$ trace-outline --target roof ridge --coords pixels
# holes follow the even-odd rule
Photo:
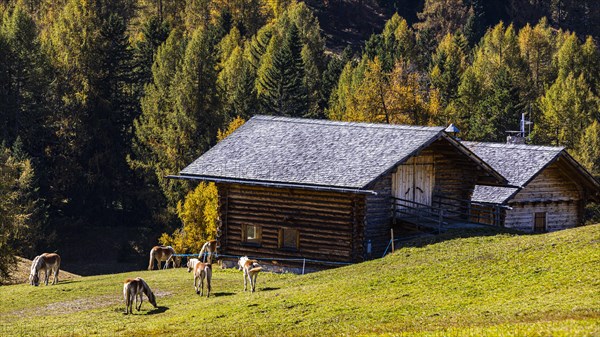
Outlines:
[[[249,120],[272,121],[283,121],[293,123],[304,124],[333,125],[349,127],[379,128],[386,129],[421,131],[440,131],[444,130],[444,127],[438,126],[416,126],[401,124],[368,123],[366,122],[351,122],[316,119],[289,117],[278,116],[256,115]]]
[[[467,147],[472,146],[477,146],[499,148],[517,148],[536,151],[547,151],[551,150],[556,151],[561,151],[566,148],[563,146],[536,145],[526,144],[513,144],[490,142],[468,141],[462,141]]]

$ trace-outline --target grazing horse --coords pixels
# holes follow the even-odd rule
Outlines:
[[[147,296],[150,303],[156,308],[157,308],[156,300],[155,296],[146,282],[142,278],[138,277],[134,279],[126,279],[124,283],[123,292],[124,297],[126,304],[126,309],[125,314],[132,313],[132,311],[134,300],[137,311],[140,311],[143,300],[143,293]],[[139,306],[138,303],[138,297],[139,299]]]
[[[151,249],[148,270],[153,270],[154,266],[154,260],[156,260],[159,269],[160,269],[162,261],[166,261],[165,265],[164,265],[163,269],[167,269],[170,263],[172,263],[174,267],[179,267],[181,261],[181,257],[175,257],[174,254],[176,254],[175,250],[170,246],[156,246]]]
[[[36,256],[32,262],[29,279],[31,285],[38,286],[39,284],[39,274],[43,269],[45,273],[45,285],[48,285],[49,277],[50,276],[49,271],[53,272],[53,285],[58,282],[58,276],[60,267],[61,259],[59,255],[55,253],[43,253],[42,255]]]
[[[210,263],[206,263],[198,262],[194,267],[194,286],[197,294],[203,296],[204,280],[206,277],[207,285],[207,298],[209,297],[211,289],[212,267]]]
[[[241,270],[243,270],[244,276],[244,291],[248,290],[247,289],[247,281],[250,281],[251,288],[251,292],[255,292],[256,281],[257,275],[262,269],[257,260],[251,260],[246,256],[239,258],[238,264]]]
[[[216,255],[217,245],[217,241],[215,240],[210,240],[205,243],[202,247],[198,257],[202,262],[207,262],[212,264],[212,257],[215,253]]]
[[[189,259],[187,263],[187,271],[188,273],[195,269],[196,264],[200,262],[197,258],[191,258],[193,259]]]

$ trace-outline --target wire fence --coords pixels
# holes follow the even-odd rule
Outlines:
[[[254,257],[248,256],[249,260],[250,259],[261,261],[270,261],[293,262],[302,262],[302,274],[305,275],[305,268],[307,263],[326,265],[339,266],[343,266],[350,265],[353,263],[343,262],[329,261],[313,259],[303,258],[290,258],[268,257]],[[243,256],[213,253],[204,252],[202,257],[206,257],[212,255],[214,259],[223,258],[231,258],[238,259]],[[179,257],[200,257],[200,254],[173,254],[174,256]]]

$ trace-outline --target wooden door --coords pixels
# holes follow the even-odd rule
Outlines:
[[[535,213],[534,214],[534,232],[544,232],[546,231],[547,223],[546,212],[537,212]]]
[[[402,206],[408,206],[408,208],[418,208],[423,206],[421,205],[431,206],[432,202],[432,196],[434,181],[434,171],[433,156],[418,156],[410,159],[404,164],[398,166],[396,173],[393,178],[393,185],[394,197],[409,201],[400,201],[398,204]]]
[[[434,173],[433,156],[420,156],[414,158],[414,166],[413,201],[420,204],[431,206],[432,204],[432,195],[434,180]]]

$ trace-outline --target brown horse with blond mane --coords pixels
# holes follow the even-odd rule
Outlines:
[[[39,286],[39,274],[43,269],[45,273],[45,285],[48,286],[49,276],[50,276],[49,271],[53,272],[53,285],[58,282],[58,276],[60,267],[61,259],[59,255],[55,253],[43,253],[42,255],[36,256],[32,262],[29,279],[30,284],[35,286]]]
[[[138,277],[134,279],[126,279],[124,283],[123,289],[123,293],[126,304],[126,309],[125,314],[132,313],[132,309],[135,300],[135,306],[138,312],[140,311],[143,300],[143,293],[147,296],[150,303],[156,308],[157,308],[156,300],[155,296],[150,288],[146,282],[142,278]],[[139,300],[139,306],[138,303],[138,298]]]
[[[174,256],[176,253],[172,246],[154,246],[150,252],[150,256],[148,270],[154,270],[154,260],[156,260],[159,269],[161,269],[161,262],[165,261],[163,269],[167,269],[171,263],[175,267],[179,267],[182,258]]]
[[[215,240],[210,240],[205,243],[202,247],[198,257],[200,261],[205,262],[212,264],[212,258],[215,253],[216,255],[217,247],[217,241]]]

